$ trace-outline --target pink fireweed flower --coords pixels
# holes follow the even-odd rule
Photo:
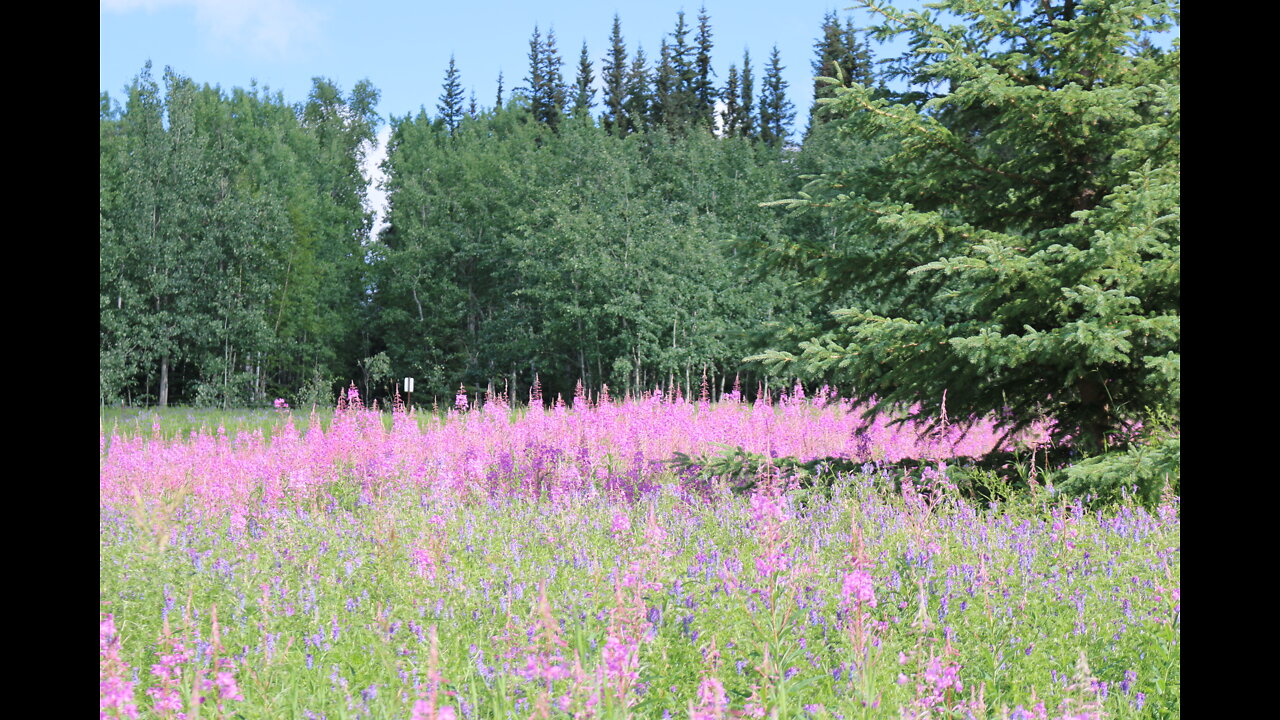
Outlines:
[[[613,688],[615,698],[620,701],[626,699],[629,690],[638,679],[638,643],[622,638],[610,631],[602,652],[606,677]]]
[[[282,398],[278,398],[274,400],[274,407],[278,409],[289,409],[289,404]]]
[[[629,535],[631,528],[631,523],[629,515],[622,509],[619,509],[614,512],[611,523],[611,532],[615,540],[620,540]]]
[[[872,576],[864,571],[856,570],[845,574],[843,579],[842,596],[845,603],[849,605],[864,605],[875,608],[877,604]]]
[[[697,705],[691,702],[689,710],[691,720],[724,720],[729,704],[726,692],[721,682],[713,677],[705,677],[700,684],[697,693]]]
[[[460,385],[459,390],[455,397],[455,408],[461,411],[467,411],[469,404],[465,387]]]
[[[432,551],[430,539],[421,537],[410,546],[410,556],[414,570],[418,576],[434,581],[437,575],[437,563]]]
[[[958,677],[960,666],[956,664],[944,665],[941,658],[932,656],[922,674],[922,681],[916,684],[916,698],[913,705],[922,712],[922,716],[926,717],[933,711],[947,712],[960,709],[964,705],[963,701],[956,702],[951,700],[952,692],[957,693],[963,690],[963,684]],[[900,675],[898,683],[903,684],[906,677]]]
[[[154,699],[156,711],[164,718],[183,710],[183,701],[179,690],[184,680],[184,667],[193,659],[184,645],[175,638],[167,637],[160,641],[160,648],[156,653],[161,661],[151,666],[152,675],[159,679],[160,684],[147,689],[147,694]]]
[[[119,656],[121,641],[115,627],[113,614],[108,614],[100,620],[100,720],[111,718],[137,718],[139,714],[134,698],[134,690],[133,683],[123,678],[130,671],[128,666]]]
[[[788,519],[783,508],[783,502],[781,497],[767,493],[755,492],[750,499],[755,532],[763,547],[760,555],[755,560],[756,571],[764,578],[786,570],[788,566],[788,559],[785,553],[786,545],[783,541],[783,522]]]
[[[215,682],[220,698],[241,701],[245,700],[244,699],[238,687],[237,682],[232,672],[223,670],[217,673]]]
[[[415,703],[412,712],[411,720],[456,720],[456,713],[453,706],[444,706],[437,709],[433,707],[432,703],[427,700],[418,699]]]

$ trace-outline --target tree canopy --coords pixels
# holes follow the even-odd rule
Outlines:
[[[845,300],[832,314],[836,324],[792,350],[776,349],[754,357],[767,364],[852,382],[858,392],[878,397],[874,412],[915,404],[919,416],[941,417],[944,405],[951,418],[996,413],[1014,430],[1038,419],[1052,418],[1057,438],[1091,450],[1117,438],[1154,407],[1178,412],[1180,374],[1180,52],[1177,38],[1166,51],[1152,41],[1179,25],[1178,2],[951,2],[909,12],[869,1],[860,5],[883,20],[871,33],[881,40],[905,34],[911,51],[889,63],[889,77],[908,81],[911,90],[887,97],[866,84],[831,80],[832,96],[819,99],[823,114],[847,136],[892,143],[877,167],[819,173],[794,198],[770,203],[834,218],[841,227],[836,236],[791,236],[761,248],[772,264],[795,267],[814,278],[825,297]]]

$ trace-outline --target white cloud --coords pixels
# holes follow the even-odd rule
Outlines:
[[[100,8],[103,12],[126,13],[140,10],[150,12],[167,8],[184,7],[193,9],[198,26],[209,38],[237,52],[246,52],[262,58],[284,59],[296,56],[320,38],[320,17],[316,11],[302,7],[298,0],[100,0]]]
[[[722,99],[717,99],[714,104],[714,113],[713,117],[714,127],[714,131],[716,135],[722,137],[724,134],[724,121],[723,114],[727,108],[727,104]]]
[[[387,208],[387,193],[382,184],[387,178],[380,166],[387,156],[387,147],[391,131],[390,127],[383,126],[378,133],[375,145],[366,152],[362,168],[362,173],[367,182],[366,210],[376,213],[370,236],[374,240],[382,230],[387,226],[386,220]]]

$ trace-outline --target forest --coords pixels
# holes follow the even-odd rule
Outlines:
[[[451,61],[436,97],[415,116],[389,117],[387,226],[375,235],[362,165],[382,124],[376,86],[367,79],[346,90],[319,77],[302,103],[255,85],[227,90],[147,64],[119,99],[102,92],[100,104],[100,403],[261,408],[282,397],[299,406],[329,405],[353,381],[363,397],[388,403],[400,378],[416,377],[415,404],[448,404],[459,389],[526,401],[536,383],[542,397],[637,393],[658,388],[692,397],[705,382],[717,397],[737,385],[748,395],[801,380],[933,415],[1002,413],[1015,424],[1056,417],[1061,432],[1092,445],[1158,410],[1177,414],[1180,391],[1180,60],[1177,3],[1065,3],[950,3],[951,16],[868,5],[884,23],[863,29],[831,12],[814,31],[814,105],[793,107],[776,47],[762,63],[745,53],[719,85],[710,73],[714,31],[705,10],[692,20],[680,12],[656,59],[630,49],[616,15],[602,54],[583,49],[568,65],[551,30],[532,29],[527,75],[487,105],[462,93],[461,70]],[[897,58],[873,58],[870,41],[906,34],[913,50]]]

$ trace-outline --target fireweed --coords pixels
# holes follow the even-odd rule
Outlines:
[[[300,431],[287,414],[269,442],[257,433],[200,432],[184,439],[101,437],[100,522],[101,668],[101,717],[172,717],[198,706],[201,717],[393,718],[624,717],[1061,718],[1067,717],[1170,718],[1180,715],[1180,513],[1176,496],[1151,511],[1130,503],[1100,510],[1044,495],[1019,496],[996,507],[976,506],[954,491],[940,462],[897,494],[879,460],[975,456],[998,437],[977,427],[964,438],[863,423],[851,403],[823,393],[779,404],[693,403],[652,396],[589,407],[584,400],[515,417],[499,402],[476,403],[422,425],[401,411],[388,427],[348,396],[326,431],[314,419]],[[797,502],[784,477],[769,478],[753,497],[686,485],[661,463],[674,453],[707,450],[714,442],[800,458],[843,454],[868,462],[863,471],[838,478],[830,494]]]

